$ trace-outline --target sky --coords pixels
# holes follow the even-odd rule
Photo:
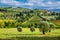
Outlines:
[[[15,7],[20,7],[24,8],[35,9],[35,8],[40,9],[60,9],[60,0],[0,0],[0,7],[10,7],[8,6],[12,7],[10,6]]]

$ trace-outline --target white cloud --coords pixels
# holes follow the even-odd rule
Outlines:
[[[32,6],[37,5],[35,6],[39,5],[37,6],[42,6],[46,5],[42,2],[45,0],[28,0],[28,4],[29,3],[35,4]]]
[[[12,5],[16,5],[17,6],[21,4],[21,2],[18,2],[14,0],[0,0],[0,2],[5,4]]]
[[[14,6],[12,5],[17,6],[28,5],[34,5],[31,3],[26,3],[20,2],[13,0],[0,0],[0,4],[1,3],[7,4],[10,5]]]
[[[46,3],[48,4],[52,4],[54,3],[50,1],[48,2]]]
[[[54,2],[51,0],[44,2],[43,1],[45,0],[30,0],[31,3],[34,3],[34,5],[46,7],[48,9],[58,9],[56,8],[60,9],[60,1],[55,2],[57,1]],[[36,4],[35,5],[35,3],[36,3]]]
[[[60,6],[60,2],[56,2],[48,1],[47,3],[46,1],[46,6],[55,7]]]
[[[60,9],[60,1],[54,2],[52,0],[46,1],[46,2],[42,2],[46,0],[29,0],[27,2],[24,3],[24,2],[19,2],[15,0],[0,0],[0,3],[4,3],[4,4],[7,4],[12,6],[17,6],[18,7],[19,6],[25,7],[25,6],[31,6],[27,8],[32,8],[36,6],[39,6],[39,7],[45,7],[46,9]],[[25,5],[25,6],[24,5]]]
[[[31,6],[35,4],[32,3],[25,3],[21,5],[28,5]]]

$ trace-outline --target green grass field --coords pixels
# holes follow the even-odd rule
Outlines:
[[[18,32],[16,28],[0,28],[0,38],[4,38],[2,39],[6,38],[17,37],[55,37],[60,36],[60,29],[56,29],[49,33],[48,31],[45,36],[44,34],[43,36],[42,31],[41,33],[37,27],[35,32],[32,32],[28,29],[30,28],[23,28],[23,31],[22,32]]]

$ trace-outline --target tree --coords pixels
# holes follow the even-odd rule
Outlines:
[[[58,18],[59,20],[60,18],[60,12]]]
[[[17,27],[18,32],[22,32],[22,26],[21,25]]]
[[[36,29],[38,27],[38,23],[35,23],[34,26]]]
[[[42,31],[43,34],[46,34],[47,31],[48,33],[49,29],[49,25],[47,21],[40,21],[39,26],[39,30]]]
[[[33,25],[33,23],[30,23],[28,26],[30,29]]]
[[[3,21],[2,23],[0,20],[0,28],[4,28],[5,25]]]
[[[31,23],[27,26],[29,27],[31,32],[34,32],[35,30],[34,24],[32,23]]]
[[[53,28],[54,30],[55,25],[53,23],[49,23],[50,27],[49,26],[49,31],[50,33]]]
[[[35,30],[34,26],[33,28],[32,26],[30,29],[31,32],[34,32]]]

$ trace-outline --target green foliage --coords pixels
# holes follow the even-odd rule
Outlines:
[[[60,13],[59,12],[58,16],[59,14],[58,19],[60,19]]]
[[[22,32],[22,26],[18,26],[17,28],[18,32]]]
[[[36,28],[38,28],[39,24],[37,23],[35,23],[34,26]]]
[[[11,28],[12,27],[13,28],[17,26],[17,21],[13,20],[0,20],[0,28]]]
[[[50,27],[49,26],[49,31],[50,33],[53,28],[54,31],[55,25],[56,24],[50,23],[49,23]]]
[[[49,31],[49,27],[50,27],[48,22],[46,21],[41,21],[39,25],[39,30],[42,31],[43,35],[44,34]]]
[[[5,25],[3,21],[0,21],[0,28],[4,28]]]
[[[6,22],[5,20],[5,23],[4,21],[5,27],[7,26],[8,27],[16,27],[16,24],[17,26],[19,22],[23,27],[29,27],[29,26],[31,23],[34,24],[34,27],[37,28],[39,24],[39,23],[44,17],[46,20],[48,16],[50,20],[51,19],[49,15],[47,16],[43,16],[43,18],[41,18],[42,14],[41,16],[41,12],[43,14],[45,14],[50,11],[44,10],[38,10],[40,9],[31,10],[26,8],[22,8],[18,7],[18,8],[7,7],[3,8],[1,6],[0,11],[0,19],[3,20],[1,19],[6,20],[4,19],[8,20],[13,19],[11,20],[15,20],[17,21],[9,22],[11,21]],[[50,16],[53,17],[54,15]],[[54,19],[55,18],[53,18],[53,19]]]
[[[31,32],[34,32],[35,30],[34,26],[33,28],[32,26],[30,29]]]
[[[4,15],[1,11],[0,13],[0,17],[3,17]]]
[[[36,27],[37,28],[39,23],[41,20],[41,18],[37,16],[34,16],[32,17],[28,20],[22,23],[23,27],[30,27],[31,24],[33,24],[35,28]],[[37,24],[37,25],[36,26],[36,24]]]
[[[8,21],[8,26],[6,27],[16,27],[18,23],[17,21],[13,20],[12,21]]]

